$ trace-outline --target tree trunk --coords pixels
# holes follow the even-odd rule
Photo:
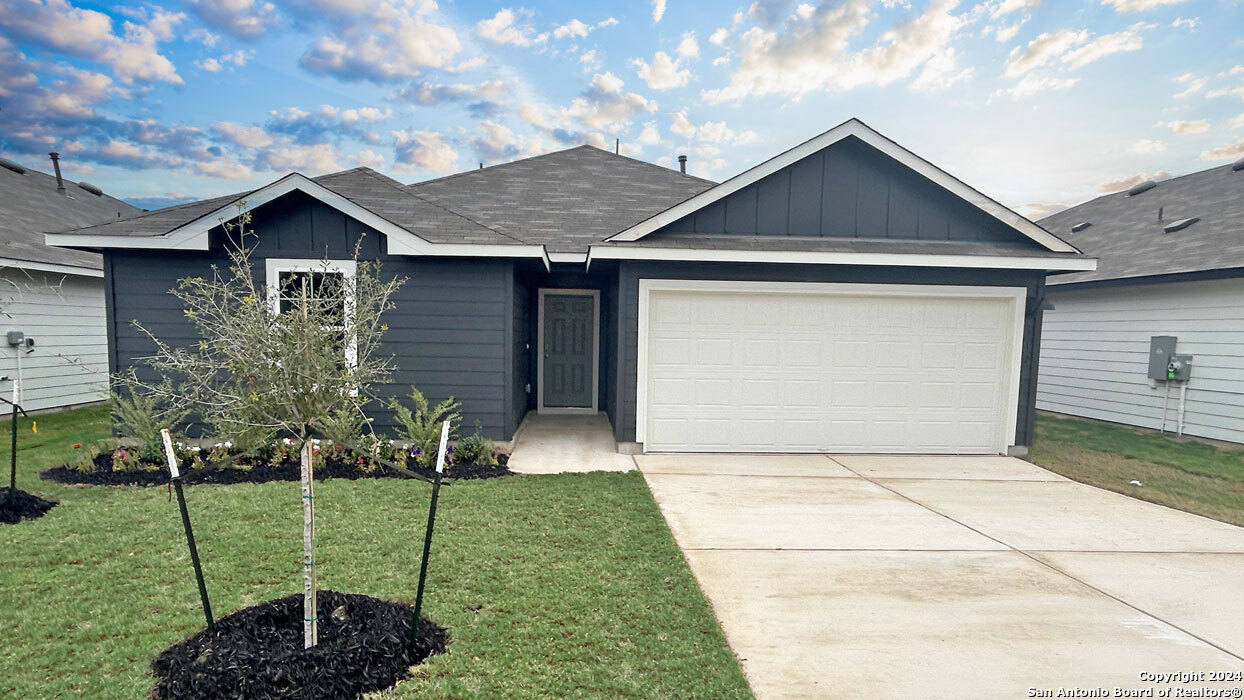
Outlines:
[[[310,440],[305,440],[301,452],[301,479],[303,510],[304,576],[304,648],[309,648],[318,644],[318,611],[316,598],[315,565],[313,549],[314,529],[313,473],[312,469],[313,447]]]

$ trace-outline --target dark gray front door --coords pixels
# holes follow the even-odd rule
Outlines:
[[[543,377],[543,408],[593,408],[594,364],[594,336],[595,318],[594,297],[589,295],[547,293],[544,298]]]

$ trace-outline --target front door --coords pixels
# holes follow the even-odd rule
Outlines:
[[[540,410],[547,412],[596,412],[597,322],[599,292],[592,290],[541,290],[541,365],[538,379],[540,391]]]

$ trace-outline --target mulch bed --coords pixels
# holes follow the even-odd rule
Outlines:
[[[12,506],[9,502],[9,495],[10,487],[0,488],[0,522],[8,524],[15,524],[23,520],[34,519],[41,517],[58,504],[56,502],[43,499],[20,489],[16,489]]]
[[[113,471],[109,454],[100,454],[95,459],[95,471],[86,472],[75,469],[67,465],[51,468],[40,473],[41,478],[60,483],[112,486],[163,486],[169,483],[170,477],[166,468]],[[191,469],[188,462],[182,465],[182,484],[221,484],[264,483],[274,481],[301,481],[301,470],[299,464],[292,462],[277,466],[264,465],[241,468],[231,466]],[[323,465],[316,467],[314,475],[318,482],[327,479],[412,478],[381,466],[369,472],[352,463],[330,459]],[[509,456],[502,454],[498,456],[500,464],[493,466],[474,464],[454,464],[447,469],[445,475],[448,479],[461,480],[487,479],[513,475],[506,465]],[[413,471],[432,479],[435,470],[407,467]]]
[[[206,630],[161,652],[151,664],[158,681],[152,693],[158,699],[253,700],[308,698],[330,700],[359,698],[363,693],[388,688],[407,675],[409,667],[423,662],[429,655],[444,652],[450,637],[445,629],[425,618],[419,622],[417,639],[412,643],[410,632],[413,612],[411,606],[358,594],[318,591],[317,597],[320,619],[317,647],[303,649],[303,602],[301,593],[238,611],[217,621],[214,630]]]

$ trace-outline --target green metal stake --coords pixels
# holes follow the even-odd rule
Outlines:
[[[196,579],[208,630],[214,630],[214,623],[204,577],[196,546],[183,490],[177,461],[170,434],[168,429],[162,429],[161,433],[170,470],[172,484],[177,496],[181,516],[188,543],[192,564]]]
[[[0,401],[5,401],[12,405],[11,422],[11,462],[10,485],[7,500],[11,509],[15,504],[16,482],[18,429],[17,424],[19,410],[23,415],[27,415],[18,403],[19,395],[18,380],[14,378],[13,402],[0,398]]]
[[[421,610],[434,523],[440,485],[443,471],[450,424],[446,420],[443,425],[436,466],[422,557],[410,636],[411,645],[417,643],[418,633],[418,628],[421,618]]]

